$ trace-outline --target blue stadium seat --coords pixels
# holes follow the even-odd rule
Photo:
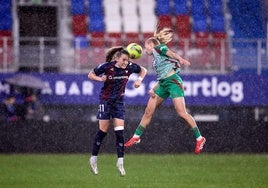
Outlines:
[[[209,0],[208,3],[208,14],[211,16],[215,16],[224,14],[223,13],[223,9],[222,2],[219,0]]]
[[[87,46],[89,46],[87,37],[74,37],[74,47],[80,49],[84,49],[89,47]]]
[[[89,1],[89,15],[88,13],[89,19],[89,25],[88,23],[89,31],[92,32],[103,32],[105,31],[104,20],[103,8],[102,4],[102,0],[97,0],[99,1]]]
[[[265,25],[262,21],[261,18],[261,14],[260,1],[252,0],[243,1],[239,0],[233,0],[228,2],[228,6],[231,14],[232,16],[231,24],[233,28],[234,34],[233,38],[265,38]]]
[[[192,0],[192,7],[191,5],[192,14],[205,14],[205,7],[204,0]]]
[[[0,15],[0,30],[12,30],[12,17],[11,12],[1,12]]]
[[[12,4],[12,0],[0,0],[0,4],[1,6],[0,7],[9,8],[11,8]]]
[[[224,17],[222,16],[213,16],[215,17],[211,17],[210,30],[212,32],[224,32],[225,30]]]
[[[206,32],[208,29],[207,25],[206,16],[204,15],[193,15],[193,31],[196,32]]]
[[[71,14],[74,15],[84,15],[85,13],[85,9],[86,11],[85,6],[85,0],[71,0]]]
[[[12,17],[11,8],[12,10],[11,4],[11,0],[0,0],[0,30],[12,30]]]
[[[188,14],[187,5],[187,4],[186,0],[174,0],[174,14],[177,15],[184,15]]]
[[[89,29],[87,29],[91,32],[104,32],[105,30],[105,26],[103,20],[100,20],[94,19],[90,21],[88,25],[89,25]]]
[[[170,5],[169,4],[169,0],[156,0],[156,14],[159,15],[170,15],[171,13]]]

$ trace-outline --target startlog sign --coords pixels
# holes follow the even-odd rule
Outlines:
[[[267,86],[268,80],[268,76],[246,75],[237,76],[225,75],[182,75],[184,82],[184,89],[187,105],[202,105],[206,106],[219,105],[234,105],[239,106],[244,105],[248,106],[263,105],[268,105],[268,91]],[[83,74],[78,75],[76,74],[71,75],[69,74],[33,74],[46,82],[47,87],[41,91],[40,101],[46,104],[76,104],[83,105],[98,104],[99,93],[102,86],[102,83],[94,81],[88,80],[87,75]],[[125,99],[127,104],[132,105],[142,104],[145,105],[149,97],[148,92],[150,88],[153,86],[157,78],[153,75],[147,75],[143,82],[143,84],[137,89],[132,86],[137,77],[135,76],[130,76],[125,93]],[[8,84],[0,83],[0,99],[2,99],[11,92],[12,88]],[[1,77],[1,81],[15,75],[13,74],[0,74]],[[168,105],[172,104],[169,99],[165,104]]]

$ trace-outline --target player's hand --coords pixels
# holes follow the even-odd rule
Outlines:
[[[104,82],[106,81],[107,77],[108,76],[104,75],[102,76],[101,77],[101,81]]]
[[[151,89],[149,90],[149,94],[153,99],[156,95],[153,89]]]
[[[134,87],[135,88],[141,87],[140,86],[142,82],[141,81],[141,80],[136,80],[133,85]]]
[[[182,65],[186,66],[190,66],[191,63],[188,61],[184,59],[182,59],[179,61],[183,64]]]

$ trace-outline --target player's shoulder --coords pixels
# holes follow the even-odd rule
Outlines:
[[[139,67],[141,65],[138,65],[138,64],[131,61],[129,61],[128,67]]]
[[[116,62],[105,62],[100,64],[96,67],[99,68],[100,68],[103,67],[101,68],[113,66],[115,63]]]
[[[168,48],[166,44],[161,43],[158,45],[154,47],[159,49],[163,48]]]

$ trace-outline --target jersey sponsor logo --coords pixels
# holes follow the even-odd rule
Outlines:
[[[109,76],[108,79],[112,80],[112,79],[116,80],[121,79],[128,79],[128,76],[116,76],[112,77],[114,76]]]

